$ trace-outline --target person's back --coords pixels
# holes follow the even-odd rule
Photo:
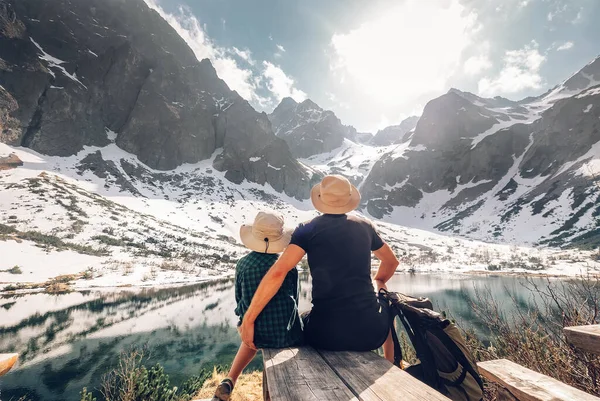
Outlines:
[[[292,237],[291,243],[304,249],[307,254],[309,266],[313,280],[312,297],[313,307],[305,328],[305,338],[308,343],[319,348],[335,350],[369,350],[379,346],[385,340],[389,326],[389,320],[381,315],[388,316],[388,311],[380,308],[371,279],[371,252],[380,249],[384,243],[368,220],[356,216],[343,214],[324,214],[298,227]]]
[[[321,308],[329,312],[360,309],[373,304],[376,300],[371,278],[371,251],[380,248],[383,244],[370,222],[357,216],[343,214],[339,215],[325,214],[299,226],[294,233],[291,243],[298,245],[306,251],[311,274],[313,278],[312,299],[315,312]]]
[[[239,376],[257,353],[256,347],[263,348],[274,348],[294,346],[302,343],[302,334],[301,323],[297,308],[298,290],[298,272],[294,265],[286,274],[280,287],[256,319],[255,336],[256,346],[250,347],[242,343],[233,361],[227,377],[217,387],[212,401],[228,401]],[[261,281],[278,259],[279,255],[289,243],[291,232],[285,229],[283,217],[277,213],[259,212],[256,217],[253,225],[242,225],[240,229],[240,238],[242,242],[251,252],[239,259],[236,265],[235,280],[235,296],[236,306],[235,313],[240,319],[239,326],[247,312],[257,289]]]
[[[298,269],[292,269],[286,276],[284,283],[277,293],[265,308],[257,320],[255,333],[256,339],[256,346],[260,348],[277,348],[298,345],[302,342],[302,335],[297,306],[298,290]],[[280,255],[253,251],[243,257],[237,262],[235,278],[235,296],[237,305],[234,313],[240,317],[240,323],[250,304],[254,294],[264,276],[276,261]]]

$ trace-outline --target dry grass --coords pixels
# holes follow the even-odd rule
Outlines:
[[[250,372],[239,377],[232,395],[231,401],[263,401],[262,386],[262,372]],[[200,399],[211,399],[218,384],[226,377],[226,373],[219,373],[215,370],[212,377],[206,380],[202,388],[199,392],[197,398]]]

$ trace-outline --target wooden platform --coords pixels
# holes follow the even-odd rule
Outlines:
[[[17,361],[18,358],[18,354],[14,353],[12,354],[0,354],[0,376],[1,376],[7,373],[14,365]]]
[[[317,351],[309,347],[274,349],[263,349],[268,391],[272,401],[320,401],[325,400],[352,401],[448,401],[449,399],[372,352],[333,352]]]
[[[576,326],[564,328],[564,333],[567,338],[567,341],[576,347],[591,353],[600,354],[600,325],[590,325],[586,326]]]
[[[489,381],[494,382],[510,392],[514,399],[521,401],[600,401],[600,398],[594,396],[572,387],[557,380],[533,371],[510,361],[505,359],[485,361],[478,364],[480,374]]]

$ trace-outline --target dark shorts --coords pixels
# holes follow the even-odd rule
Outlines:
[[[355,310],[342,310],[334,312],[316,311],[306,312],[302,314],[305,342],[315,348],[334,351],[370,351],[381,347],[388,335],[391,324],[391,313],[389,303],[382,299],[378,299],[377,303],[370,307],[359,311]]]

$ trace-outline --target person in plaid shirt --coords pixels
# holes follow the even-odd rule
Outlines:
[[[228,401],[236,381],[243,370],[251,361],[257,353],[257,348],[279,348],[300,345],[302,341],[302,323],[298,313],[297,301],[298,297],[298,270],[294,268],[287,273],[279,290],[258,316],[255,323],[255,348],[251,348],[242,343],[233,362],[227,378],[222,381],[215,392],[212,401]],[[235,282],[235,296],[237,305],[235,312],[239,319],[238,327],[243,320],[245,314],[249,307],[255,292],[266,273],[277,260],[279,255],[289,243],[291,238],[291,230],[284,229],[284,220],[280,215],[273,213],[259,212],[254,221],[253,225],[243,225],[240,230],[240,236],[244,245],[252,251],[239,260],[236,267]]]

